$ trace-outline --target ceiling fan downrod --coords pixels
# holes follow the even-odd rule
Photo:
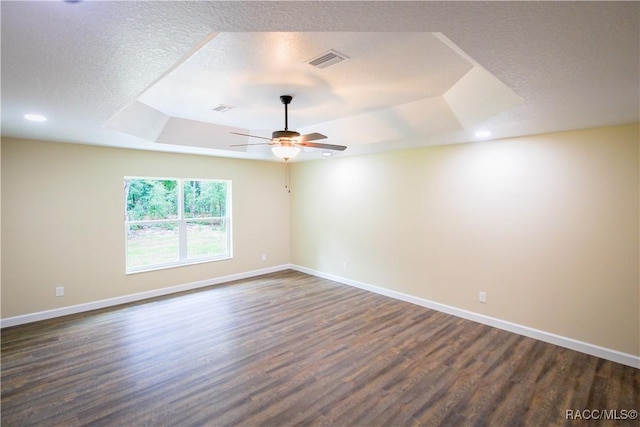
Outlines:
[[[288,129],[288,106],[292,100],[292,96],[288,95],[281,95],[280,98],[281,102],[284,104],[285,108],[285,125],[284,130],[287,131]]]

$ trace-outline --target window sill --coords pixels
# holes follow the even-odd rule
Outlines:
[[[139,269],[128,270],[124,273],[127,275],[150,272],[169,269],[190,266],[194,265],[227,260],[233,259],[233,256],[225,256],[223,257],[209,258],[203,259],[199,259],[186,262],[182,263],[169,264],[157,266],[148,267],[142,267]]]

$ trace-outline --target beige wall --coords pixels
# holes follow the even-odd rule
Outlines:
[[[339,276],[634,355],[640,355],[639,207],[639,127],[634,125],[535,136],[488,142],[429,148],[294,164],[292,168],[291,231],[291,263]],[[478,291],[486,291],[489,299],[485,305],[478,301]]]
[[[635,355],[640,355],[640,268],[639,235],[640,182],[639,127],[632,125],[536,136],[499,141],[420,149],[292,164],[291,206],[284,185],[283,163],[236,160],[3,138],[1,143],[2,225],[2,318],[106,299],[290,263]],[[234,225],[234,259],[125,276],[122,179],[126,175],[233,179]],[[66,296],[55,298],[54,287],[65,286]],[[478,291],[488,292],[487,304],[477,302]],[[267,263],[260,260],[263,253],[268,255]]]
[[[2,317],[5,318],[194,282],[281,265],[289,262],[289,196],[284,187],[284,166],[279,163],[172,154],[2,138]],[[125,273],[123,176],[143,176],[232,179],[234,220],[233,229],[234,258],[228,260],[129,275]],[[65,297],[55,297],[55,286],[65,286]],[[261,261],[261,254],[269,256],[266,262]]]

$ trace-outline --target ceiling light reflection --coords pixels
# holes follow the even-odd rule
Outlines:
[[[43,122],[47,121],[47,118],[45,116],[38,114],[33,113],[29,113],[24,115],[24,118],[27,120],[35,122]]]

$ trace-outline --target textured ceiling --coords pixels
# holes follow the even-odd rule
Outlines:
[[[343,155],[412,147],[473,141],[476,129],[487,128],[497,138],[639,121],[639,78],[640,2],[242,2],[151,2],[19,2],[1,2],[2,36],[2,135],[58,141],[237,157],[274,159],[266,147],[232,148],[228,145],[256,141],[228,134],[231,130],[266,136],[284,126],[279,94],[293,94],[288,127],[304,132],[321,132],[329,137],[325,142],[349,146]],[[329,49],[336,49],[350,58],[326,69],[315,69],[304,61]],[[49,120],[43,123],[29,123],[22,118],[28,112],[44,113]],[[210,110],[220,103],[236,107],[222,114]],[[311,150],[298,157],[302,160],[317,158],[321,153]]]

